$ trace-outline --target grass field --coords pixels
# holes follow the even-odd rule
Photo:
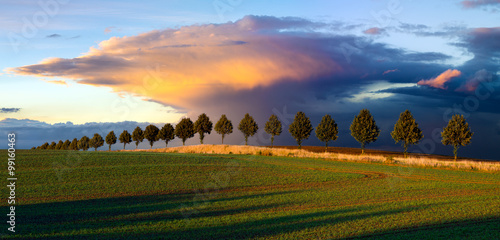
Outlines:
[[[32,151],[19,150],[16,157],[17,178],[16,234],[6,234],[6,222],[3,239],[63,239],[67,238],[94,239],[240,239],[244,238],[281,239],[370,238],[393,239],[500,239],[500,174],[476,171],[440,169],[370,163],[303,158],[226,154],[228,155],[143,152],[112,152]],[[6,201],[1,201],[7,214]]]

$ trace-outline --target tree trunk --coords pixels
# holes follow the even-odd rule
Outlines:
[[[185,140],[187,139],[183,139],[183,146],[185,146]]]
[[[222,136],[222,144],[223,146],[224,135],[223,133]]]
[[[248,136],[245,136],[245,145],[249,145],[247,144]]]
[[[124,145],[123,149],[125,150],[126,143],[124,143]]]
[[[109,145],[109,147],[108,151],[111,151],[111,145]]]
[[[328,141],[326,141],[325,144],[325,152],[327,152],[328,148]]]
[[[361,145],[362,152],[362,156],[364,153],[364,149],[365,145],[363,142]]]
[[[274,135],[272,135],[271,138],[271,148],[273,148]]]
[[[457,159],[458,145],[454,145],[454,152],[453,150],[454,155],[454,159],[456,162]]]
[[[404,158],[407,158],[407,152],[408,146],[406,142],[404,144]]]

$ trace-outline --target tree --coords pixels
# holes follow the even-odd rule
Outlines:
[[[333,141],[337,140],[338,136],[338,127],[335,121],[331,116],[327,114],[327,115],[323,116],[321,121],[317,127],[315,131],[316,136],[320,141],[325,142],[325,152],[327,151],[328,147],[328,143],[330,140]]]
[[[86,151],[88,150],[90,146],[89,143],[90,139],[87,136],[83,136],[78,142],[78,148],[84,150],[82,151]]]
[[[394,139],[396,144],[401,141],[404,148],[404,157],[407,157],[407,150],[409,145],[417,144],[423,137],[422,131],[421,131],[411,113],[408,109],[405,112],[401,113],[399,118],[397,122],[394,126],[394,130],[391,133],[392,138]]]
[[[246,113],[243,119],[241,120],[239,125],[238,128],[244,135],[245,139],[245,145],[248,145],[248,138],[249,136],[253,136],[258,130],[258,126],[253,117]]]
[[[471,130],[463,115],[459,115],[457,114],[452,117],[449,122],[447,126],[446,126],[441,134],[442,140],[443,145],[454,145],[454,151],[453,151],[455,161],[457,158],[457,154],[459,146],[465,146],[469,144],[474,133]]]
[[[104,140],[100,134],[96,133],[95,133],[92,139],[90,139],[89,146],[92,147],[97,151],[97,147],[98,148],[104,145]]]
[[[124,148],[122,149],[125,149],[125,145],[131,143],[132,141],[132,136],[127,132],[129,131],[125,130],[120,134],[119,139],[120,143],[123,143],[124,144]]]
[[[56,144],[55,149],[58,150],[62,150],[64,142],[62,140],[58,140],[60,141]]]
[[[47,149],[54,150],[56,149],[56,145],[58,145],[54,142],[52,142]]]
[[[222,135],[222,145],[225,135],[228,135],[232,133],[233,131],[233,126],[231,121],[227,119],[226,115],[224,114],[223,114],[215,126],[215,130],[217,133]]]
[[[210,134],[212,130],[213,124],[210,120],[208,116],[204,113],[200,115],[194,124],[195,131],[199,134],[200,139],[200,143],[203,144],[204,135],[205,133]]]
[[[299,150],[301,147],[302,141],[308,139],[313,129],[310,119],[302,112],[298,112],[295,116],[294,121],[290,124],[289,129],[289,131],[292,136],[297,142],[299,146],[298,145]]]
[[[144,139],[144,135],[142,130],[138,125],[134,130],[132,134],[132,138],[134,142],[135,140],[136,146],[136,150],[137,148],[139,143],[143,141]]]
[[[78,146],[78,142],[77,138],[74,138],[69,146],[69,150],[79,150]]]
[[[193,122],[189,119],[191,118],[184,118],[176,125],[175,130],[175,134],[177,137],[182,139],[183,145],[184,146],[185,145],[185,141],[189,138],[194,137],[195,131]]]
[[[66,140],[63,144],[63,145],[62,149],[65,150],[69,150],[69,147],[71,143],[69,140]]]
[[[282,132],[282,125],[277,116],[273,114],[274,115],[271,115],[269,119],[266,123],[265,128],[265,132],[271,135],[271,147],[273,147],[274,138],[275,136],[279,136]]]
[[[50,143],[46,142],[40,146],[40,149],[44,149],[44,150],[49,148],[49,144]]]
[[[168,146],[168,142],[174,139],[175,137],[175,130],[173,126],[169,123],[166,123],[161,129],[158,134],[158,139],[165,141],[166,145],[167,148]]]
[[[117,141],[116,134],[115,136],[114,131],[110,131],[106,137],[105,139],[107,144],[109,145],[109,147],[108,151],[112,150],[111,149],[111,145],[115,144]]]
[[[144,138],[148,140],[150,144],[151,150],[154,143],[154,142],[158,140],[158,136],[159,128],[154,125],[151,124],[147,126],[144,132]]]
[[[351,134],[357,141],[361,143],[362,153],[363,155],[365,146],[371,142],[375,142],[380,133],[380,131],[374,119],[370,113],[368,109],[362,109],[358,115],[354,119],[350,127]]]

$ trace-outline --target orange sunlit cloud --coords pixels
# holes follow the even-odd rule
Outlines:
[[[383,72],[383,76],[384,75],[391,73],[400,71],[397,69],[389,69],[391,70],[387,70]]]
[[[222,91],[237,91],[269,86],[282,81],[302,81],[342,70],[326,53],[305,47],[301,43],[302,39],[292,35],[274,34],[263,34],[259,32],[254,17],[247,17],[237,22],[215,25],[196,25],[159,31],[153,31],[130,37],[114,37],[100,43],[97,48],[92,47],[87,53],[72,59],[52,58],[44,60],[38,64],[9,69],[11,73],[44,77],[62,77],[83,84],[111,87],[117,93],[126,92],[139,95],[165,104],[189,108],[195,100],[216,95]]]
[[[383,29],[381,29],[377,27],[373,27],[373,28],[368,29],[362,32],[369,35],[378,35],[383,33]]]
[[[423,85],[441,89],[446,89],[447,87],[443,86],[454,77],[458,77],[462,74],[459,70],[453,69],[448,69],[435,78],[430,79],[426,80],[421,80],[416,84],[421,85]]]

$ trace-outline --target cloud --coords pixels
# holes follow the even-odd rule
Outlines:
[[[438,76],[434,78],[426,80],[421,80],[416,84],[424,86],[429,86],[435,88],[444,89],[448,89],[444,85],[448,82],[453,78],[458,77],[462,74],[459,70],[453,69],[449,69],[442,73]]]
[[[461,46],[468,48],[474,54],[476,58],[484,59],[488,59],[493,57],[500,57],[500,27],[496,27],[494,28],[477,28],[470,30],[469,34],[464,37],[464,42]]]
[[[456,91],[461,92],[472,92],[476,90],[478,86],[482,83],[488,83],[493,81],[494,77],[494,75],[486,70],[487,69],[483,69],[478,71],[471,77],[460,87],[456,89]]]
[[[30,75],[45,77],[62,77],[75,80],[79,83],[100,86],[109,86],[117,92],[129,92],[151,98],[166,104],[188,108],[193,107],[193,101],[217,95],[221,92],[245,90],[272,85],[282,81],[302,81],[342,71],[341,66],[328,55],[322,45],[314,47],[322,38],[297,36],[294,32],[298,28],[309,31],[322,25],[298,18],[282,18],[248,16],[236,22],[224,24],[195,25],[176,29],[157,30],[130,37],[114,37],[100,43],[98,48],[91,48],[89,52],[82,56],[70,59],[54,58],[47,59],[38,64],[11,69],[15,74]]]
[[[15,113],[20,111],[22,109],[20,108],[0,108],[0,113]]]
[[[113,30],[114,29],[117,27],[106,27],[104,31],[105,34],[111,33]]]
[[[383,76],[384,75],[394,72],[398,72],[400,70],[396,69],[391,69],[393,70],[387,70],[383,72]]]
[[[43,79],[56,78],[70,79],[74,83],[110,87],[118,94],[130,93],[140,96],[145,100],[152,101],[175,108],[191,117],[197,117],[201,112],[216,117],[226,113],[229,118],[238,119],[248,112],[256,118],[265,122],[275,109],[281,109],[285,106],[291,111],[320,111],[317,102],[321,101],[325,108],[348,112],[357,108],[343,103],[363,92],[362,86],[383,79],[393,84],[414,83],[423,76],[432,76],[449,68],[441,63],[451,56],[435,52],[413,52],[378,42],[373,42],[369,37],[363,36],[332,34],[325,30],[339,27],[323,23],[317,23],[298,18],[279,18],[260,16],[247,16],[238,21],[219,24],[191,25],[175,29],[156,30],[134,36],[110,38],[81,56],[69,59],[57,58],[48,58],[36,64],[9,69],[9,73],[37,76]],[[388,70],[395,70],[395,65],[399,71],[384,73]]]
[[[373,27],[373,28],[368,29],[362,32],[369,35],[379,35],[384,33],[385,32],[384,30],[377,27]]]
[[[58,34],[50,34],[52,35],[47,35],[46,38],[59,38],[62,36]]]
[[[67,82],[64,80],[44,80],[45,82],[61,85],[68,86]]]
[[[462,6],[467,9],[476,8],[484,6],[500,5],[500,0],[463,0],[465,1],[461,1]]]

